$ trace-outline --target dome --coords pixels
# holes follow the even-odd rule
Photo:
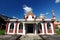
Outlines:
[[[45,18],[44,15],[40,14],[40,17],[38,18],[43,19]]]

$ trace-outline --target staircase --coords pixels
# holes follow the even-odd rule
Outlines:
[[[42,40],[42,38],[40,36],[36,35],[25,35],[24,37],[24,35],[20,37],[19,40]]]

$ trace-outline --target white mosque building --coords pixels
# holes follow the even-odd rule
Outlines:
[[[19,35],[53,35],[57,32],[56,31],[54,24],[55,19],[54,12],[53,10],[52,12],[52,16],[54,17],[50,18],[45,18],[45,16],[44,15],[40,15],[40,17],[38,19],[31,11],[32,9],[28,7],[25,6],[23,9],[27,12],[26,13],[23,19],[9,19],[7,20],[6,29],[6,34],[9,34],[16,35],[14,34]],[[50,16],[50,15],[49,14],[49,16]]]
[[[6,34],[10,34],[15,35],[15,34],[20,35],[54,35],[56,31],[55,30],[54,24],[55,18],[56,17],[50,18],[52,19],[46,18],[42,15],[41,14],[39,18],[37,18],[32,12],[28,12],[24,17],[23,19],[9,19],[7,20],[6,29]],[[53,12],[53,14],[54,14],[54,13]]]

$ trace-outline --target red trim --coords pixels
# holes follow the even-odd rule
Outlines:
[[[13,33],[14,30],[9,30],[9,33]]]
[[[54,31],[55,34],[56,32],[56,28],[54,24],[54,22],[52,22]]]
[[[52,30],[48,30],[48,33],[52,33]]]
[[[23,30],[18,30],[18,33],[23,33]]]
[[[39,33],[42,33],[42,30],[39,30]]]
[[[6,28],[6,34],[8,31],[9,19],[7,19]]]
[[[46,35],[46,30],[45,21],[44,22],[44,32]]]
[[[6,28],[6,32],[7,34],[8,28],[9,23],[7,21]]]
[[[15,29],[15,33],[17,33],[17,31],[18,19],[16,19],[16,24]]]

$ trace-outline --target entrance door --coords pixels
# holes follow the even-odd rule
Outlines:
[[[33,24],[28,24],[27,29],[27,33],[33,33]]]

